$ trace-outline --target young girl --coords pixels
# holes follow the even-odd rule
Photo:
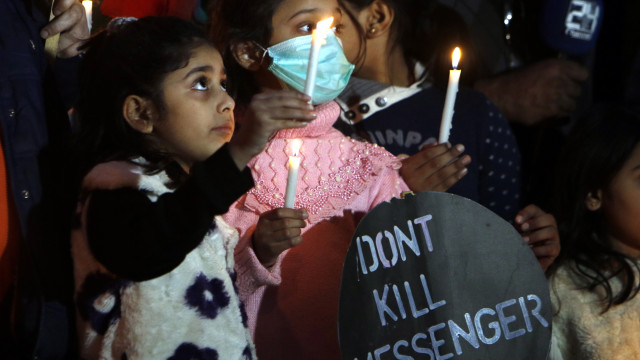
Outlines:
[[[562,243],[561,253],[551,269],[550,290],[554,307],[552,359],[640,359],[640,344],[638,340],[640,308],[639,286],[640,282],[640,181],[640,111],[622,106],[609,106],[578,127],[567,143],[564,156],[561,160],[557,193],[558,209],[557,215]]]
[[[371,0],[341,0],[347,12],[343,37],[348,57],[356,62],[354,76],[340,98],[343,108],[342,121],[335,125],[349,135],[360,135],[384,147],[396,155],[404,154],[415,155],[404,161],[403,176],[413,191],[435,190],[448,191],[478,202],[511,222],[520,208],[520,157],[515,139],[506,120],[502,117],[498,109],[479,93],[462,88],[457,96],[450,140],[458,146],[449,149],[445,144],[436,145],[445,95],[443,89],[433,85],[426,69],[432,59],[427,49],[434,46],[428,42],[433,37],[424,24],[432,7],[429,1]],[[428,181],[441,176],[441,181],[433,184]],[[420,174],[429,170],[433,173]]]
[[[408,154],[399,173],[413,191],[446,191],[469,198],[483,205],[510,222],[515,221],[516,227],[530,243],[543,268],[547,268],[560,251],[554,217],[532,204],[521,210],[520,156],[515,138],[499,110],[480,93],[462,88],[457,95],[450,140],[459,145],[436,144],[446,92],[435,85],[426,67],[431,66],[434,49],[441,46],[430,43],[429,39],[435,39],[426,22],[429,17],[434,17],[434,4],[428,1],[374,0],[341,0],[348,16],[344,17],[343,39],[348,57],[357,63],[354,74],[345,90],[339,97],[343,112],[335,126],[346,134],[356,137],[363,137],[384,147],[396,155]]]
[[[340,359],[337,329],[337,316],[342,265],[353,234],[361,218],[378,203],[400,195],[407,187],[398,174],[399,161],[391,154],[376,145],[354,141],[331,127],[339,115],[339,107],[333,100],[345,85],[353,67],[347,62],[339,42],[331,31],[321,51],[317,83],[312,100],[317,118],[303,129],[281,131],[270,141],[265,150],[249,163],[256,186],[232,206],[224,220],[239,229],[240,239],[236,252],[236,263],[240,296],[245,302],[259,357],[263,359]],[[335,29],[340,29],[342,11],[335,0],[320,0],[312,2],[297,0],[221,0],[213,13],[213,23],[221,26],[213,29],[213,35],[225,49],[230,62],[230,77],[244,87],[237,89],[239,102],[249,115],[259,109],[255,106],[246,107],[251,96],[255,101],[280,97],[284,88],[301,89],[303,85],[293,80],[298,73],[304,82],[312,30],[320,20],[333,16]],[[283,208],[286,183],[290,139],[302,139],[301,163],[294,206],[297,210]]]
[[[229,205],[254,185],[246,164],[252,156],[261,151],[271,133],[284,127],[301,127],[300,122],[260,116],[245,119],[248,123],[227,146],[234,129],[234,102],[226,92],[226,74],[220,54],[195,25],[178,18],[117,19],[112,21],[106,30],[90,40],[80,71],[81,93],[78,104],[80,171],[82,177],[77,215],[78,223],[72,234],[72,253],[74,257],[80,355],[86,359],[253,359],[255,355],[242,305],[234,289],[233,249],[237,241],[237,232],[215,215],[226,212]],[[299,119],[308,119],[308,112],[291,109],[290,114]]]

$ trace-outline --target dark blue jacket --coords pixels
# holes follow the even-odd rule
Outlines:
[[[467,89],[461,89],[457,95],[450,136],[450,143],[465,145],[465,154],[471,155],[472,162],[467,166],[468,173],[447,191],[468,198],[481,204],[508,221],[513,221],[521,206],[520,153],[514,136],[509,125],[495,106],[483,94]],[[446,92],[427,83],[422,84],[405,93],[403,89],[390,88],[386,85],[367,80],[352,78],[347,88],[340,97],[349,107],[352,117],[360,121],[354,126],[347,125],[346,114],[344,110],[342,120],[333,125],[349,136],[361,136],[384,147],[394,155],[406,154],[412,155],[418,152],[421,145],[437,142]],[[366,137],[361,134],[366,131]]]
[[[0,5],[0,125],[2,129],[2,140],[10,189],[21,226],[20,263],[18,286],[16,292],[17,338],[12,342],[19,349],[20,357],[45,359],[68,358],[73,320],[69,317],[72,312],[68,306],[72,292],[72,281],[68,248],[69,208],[73,205],[64,181],[68,158],[64,152],[70,135],[70,125],[67,113],[76,92],[76,70],[79,59],[57,59],[53,70],[44,53],[44,41],[38,33],[48,21],[48,13],[28,0],[1,0]],[[8,355],[5,342],[0,357],[16,356]]]

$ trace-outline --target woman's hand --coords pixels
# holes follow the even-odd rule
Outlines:
[[[60,33],[57,56],[63,58],[67,58],[75,56],[79,54],[79,47],[86,42],[90,35],[85,10],[81,3],[76,0],[55,0],[52,9],[55,16],[52,21],[45,26],[41,31],[42,38],[46,39]]]

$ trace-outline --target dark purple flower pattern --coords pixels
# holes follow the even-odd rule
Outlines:
[[[217,278],[209,279],[201,272],[196,278],[191,286],[186,290],[185,298],[187,305],[192,308],[195,308],[198,313],[203,316],[210,319],[215,319],[221,310],[230,304],[230,297],[225,289],[223,280]]]
[[[189,343],[183,343],[176,349],[173,355],[166,360],[218,360],[218,353],[215,349],[207,348],[198,348],[195,344]]]
[[[239,303],[240,314],[241,312],[242,323],[245,328],[248,328],[248,316],[243,302],[241,300]]]
[[[237,273],[234,271],[230,271],[229,274],[233,287],[234,290],[237,295],[239,293],[238,288],[236,283],[237,281]]]
[[[121,291],[130,285],[131,281],[115,278],[107,274],[95,272],[87,275],[77,295],[76,301],[79,313],[82,319],[88,322],[94,331],[103,336],[108,328],[121,317]],[[100,297],[106,295],[111,295],[115,299],[110,309],[99,309],[95,307],[95,301]]]
[[[242,356],[242,360],[253,360],[253,358],[250,347],[248,346],[247,345],[243,351]]]

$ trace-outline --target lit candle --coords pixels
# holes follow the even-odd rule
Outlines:
[[[333,21],[333,17],[330,17],[317,23],[316,29],[313,29],[311,46],[305,84],[304,93],[311,97],[313,95],[317,72],[317,66],[318,64],[320,47],[324,42]]]
[[[87,19],[88,26],[89,30],[89,32],[91,32],[92,26],[92,7],[93,5],[91,0],[83,0],[82,3],[84,7]]]
[[[452,55],[452,65],[453,69],[450,72],[444,107],[442,116],[439,137],[439,143],[443,143],[448,141],[450,132],[452,125],[452,119],[454,112],[454,107],[458,90],[461,71],[457,69],[461,54],[460,48],[456,47]]]
[[[297,177],[301,159],[298,155],[302,142],[300,139],[295,139],[291,141],[291,151],[292,155],[289,156],[288,167],[288,173],[285,197],[285,202],[284,207],[289,208],[293,208],[295,200],[297,183]]]

